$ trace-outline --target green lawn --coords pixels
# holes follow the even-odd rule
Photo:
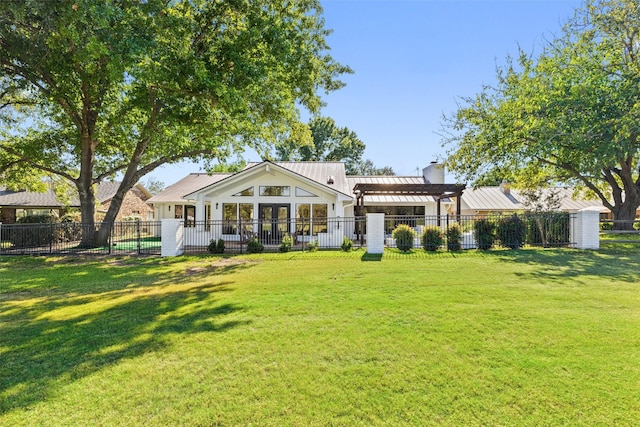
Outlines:
[[[213,256],[166,258],[0,258],[0,426],[171,426],[250,425],[262,426],[445,425],[636,425],[640,415],[640,252],[635,248],[612,247],[599,252],[567,250],[534,250],[427,254],[419,251],[407,255],[391,250],[382,257],[364,256],[362,251],[271,254],[225,258]]]

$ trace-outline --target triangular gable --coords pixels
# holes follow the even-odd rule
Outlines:
[[[314,188],[319,188],[331,193],[338,195],[349,200],[354,198],[350,195],[345,193],[325,183],[319,182],[266,159],[265,161],[250,166],[234,174],[219,181],[199,189],[182,197],[191,199],[196,198],[199,193],[206,193],[218,188],[229,186],[242,179],[249,178],[263,170],[267,172],[272,168],[285,175],[289,176],[305,183]]]

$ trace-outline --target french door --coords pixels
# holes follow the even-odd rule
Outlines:
[[[260,237],[263,243],[272,244],[278,244],[283,236],[289,231],[290,204],[259,204],[259,209]]]

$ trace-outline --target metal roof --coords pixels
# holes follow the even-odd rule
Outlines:
[[[343,162],[328,162],[306,161],[295,161],[293,162],[270,162],[290,171],[294,173],[302,176],[346,195],[351,195],[352,191],[347,182],[345,168]],[[252,162],[247,165],[246,170],[256,166],[265,162]],[[333,180],[333,183],[329,183],[330,176]]]
[[[489,187],[467,188],[462,197],[462,202],[469,210],[478,211],[507,211],[528,210],[524,204],[524,200],[517,190],[511,189],[509,193],[504,193],[501,188],[497,187]],[[551,190],[557,191],[561,202],[560,210],[572,212],[595,207],[602,210],[606,210],[600,200],[573,199],[574,188],[556,187]]]

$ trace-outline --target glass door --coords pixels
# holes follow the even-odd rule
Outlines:
[[[260,204],[259,207],[260,237],[263,243],[268,244],[279,244],[282,237],[288,232],[289,228],[290,208],[290,204]]]

